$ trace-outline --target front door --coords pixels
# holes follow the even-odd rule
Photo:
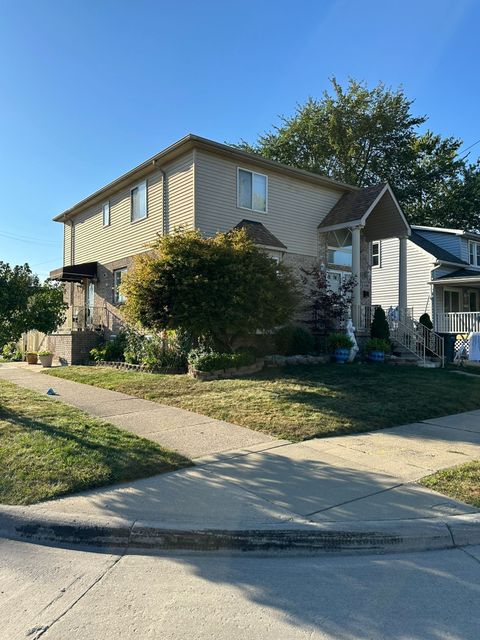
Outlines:
[[[88,281],[86,289],[86,324],[88,327],[92,327],[94,323],[94,292],[95,294],[94,285],[94,281]]]

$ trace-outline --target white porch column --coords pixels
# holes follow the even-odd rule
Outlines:
[[[356,282],[352,294],[352,302],[353,306],[352,315],[352,320],[355,326],[358,327],[361,316],[360,303],[361,305],[361,235],[361,226],[357,226],[352,229],[352,276]]]
[[[404,320],[405,311],[407,308],[407,237],[401,237],[399,240],[399,293],[398,302],[400,321]]]

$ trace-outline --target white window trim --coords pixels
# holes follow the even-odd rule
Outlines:
[[[130,220],[131,224],[137,223],[148,218],[148,180],[146,179],[137,183],[130,188]],[[132,194],[134,190],[143,184],[145,184],[145,215],[137,219],[133,219],[133,201]]]
[[[444,313],[461,313],[463,308],[463,291],[461,287],[444,287],[443,292],[443,297],[442,301]],[[454,293],[459,293],[459,311],[451,311],[449,312],[445,311],[446,307],[445,302],[445,292]]]
[[[268,214],[268,204],[269,182],[268,175],[253,171],[250,169],[238,166],[237,169],[237,208],[249,211],[252,211],[263,214]],[[253,204],[253,176],[257,175],[265,178],[266,182],[265,207],[265,211],[247,207],[240,206],[240,185],[239,172],[244,171],[252,174],[252,206]]]
[[[381,241],[372,241],[371,246],[371,264],[372,268],[381,268],[382,264],[382,250]],[[378,264],[373,264],[373,255],[374,257],[373,248],[374,243],[378,245]]]
[[[111,216],[110,201],[108,200],[102,204],[102,219],[103,227],[109,227],[111,223]],[[105,206],[108,206],[108,222],[106,225],[105,222],[104,210]]]
[[[479,265],[480,259],[480,242],[472,240],[469,240],[468,245],[468,263],[472,266],[478,268],[480,268],[480,263]],[[470,262],[471,247],[473,246],[474,248],[474,255],[475,261],[474,263]]]
[[[125,298],[124,300],[119,300],[117,296],[121,295],[118,290],[118,287],[116,287],[116,280],[115,275],[120,272],[121,273],[127,273],[127,267],[121,267],[113,270],[113,293],[112,297],[114,305],[122,304],[125,302]],[[120,284],[121,282],[121,277],[120,279]]]

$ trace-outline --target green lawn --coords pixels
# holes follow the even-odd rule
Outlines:
[[[317,366],[267,370],[247,378],[207,382],[201,382],[184,375],[165,375],[130,372],[106,368],[74,366],[49,370],[47,374],[122,392],[161,403],[184,408],[292,440],[377,429],[449,414],[480,408],[480,379],[456,375],[448,370],[365,364],[343,365],[328,364]]]
[[[124,431],[46,396],[26,390],[6,381],[0,381],[0,504],[29,504],[90,488],[152,475],[176,469],[191,464],[189,460],[152,442]]]
[[[474,461],[462,465],[438,472],[422,479],[421,482],[424,486],[449,496],[453,498],[480,508],[480,461]]]

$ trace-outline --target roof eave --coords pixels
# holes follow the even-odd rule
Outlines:
[[[295,178],[344,192],[357,191],[357,187],[308,171],[273,161],[256,154],[251,153],[192,134],[189,134],[158,153],[80,201],[68,209],[53,218],[54,221],[63,222],[82,211],[87,207],[107,197],[130,182],[135,178],[139,179],[150,172],[154,167],[169,163],[179,155],[195,148],[201,149],[238,160],[243,160],[248,163],[267,168]]]

